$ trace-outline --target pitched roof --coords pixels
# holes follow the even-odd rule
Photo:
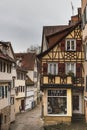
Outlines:
[[[69,26],[68,24],[67,28],[63,29],[62,31],[62,29],[59,31],[54,33],[50,33],[52,34],[46,36],[46,38],[48,42],[48,49],[45,51],[41,53],[37,56],[39,58],[45,55],[46,54],[60,42],[72,31],[80,24],[81,24],[81,21],[80,21],[76,23]],[[53,42],[50,46],[49,38],[54,36],[57,35],[58,36],[56,42]]]
[[[29,70],[34,70],[34,67],[36,55],[37,54],[33,53],[27,52],[29,53],[15,53],[15,55],[17,59],[21,58],[21,66],[26,69]]]
[[[60,33],[67,29],[72,27],[72,25],[59,25],[55,26],[44,26],[43,29],[42,39],[42,43],[41,52],[42,52],[43,45],[44,35],[46,38],[47,42],[47,47],[49,48],[53,45],[49,44],[48,43],[48,39],[47,38],[49,38],[51,36],[55,35],[56,33]]]
[[[15,57],[14,52],[12,47],[11,42],[7,41],[8,42],[2,41],[0,41],[0,46],[3,47],[5,47],[8,51],[8,48],[10,48],[12,53],[12,55],[9,55],[9,53],[4,54],[3,49],[0,49],[0,58],[3,58],[4,60],[8,60],[12,62],[15,62]]]
[[[60,25],[58,26],[44,26],[43,29],[43,33],[46,35],[44,36],[48,36],[60,31],[65,29],[69,26],[67,25]]]
[[[11,62],[15,62],[15,60],[11,58],[11,57],[6,54],[7,55],[3,54],[3,53],[0,49],[0,58],[4,60],[6,60]]]
[[[27,86],[31,86],[35,84],[34,83],[30,78],[29,76],[25,77],[28,78],[26,80],[26,84]]]

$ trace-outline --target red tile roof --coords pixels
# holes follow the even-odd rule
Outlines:
[[[60,31],[65,29],[70,26],[68,25],[61,25],[57,26],[44,26],[43,29],[43,33],[46,35],[44,36],[48,36]]]
[[[81,21],[78,22],[74,24],[71,25],[68,25],[65,27],[65,29],[62,29],[61,27],[59,27],[60,28],[58,32],[54,31],[54,33],[49,33],[49,29],[48,29],[49,27],[46,27],[45,30],[46,31],[46,28],[47,28],[48,31],[48,35],[46,34],[46,36],[45,37],[48,42],[48,49],[38,55],[37,57],[40,58],[41,56],[43,56],[48,53],[51,49],[54,48],[58,43],[64,39],[64,37],[66,37],[70,32],[73,31],[78,25],[81,25]],[[55,38],[57,40],[53,41],[49,39],[52,39],[52,37],[55,37],[57,35],[57,37]],[[43,40],[42,40],[42,45],[43,45]],[[52,26],[52,28],[54,27]],[[55,28],[57,28],[54,26]],[[44,32],[47,33],[47,32]],[[58,27],[58,26],[57,26]]]
[[[36,55],[37,54],[33,53],[27,52],[29,53],[15,53],[15,55],[17,59],[21,58],[21,66],[26,69],[29,70],[34,70],[34,67]]]

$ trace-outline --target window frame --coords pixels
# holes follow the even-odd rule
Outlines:
[[[66,51],[76,51],[76,39],[66,39],[66,47]],[[72,49],[72,40],[74,44],[74,49]],[[70,43],[69,48],[70,49],[67,49],[68,47],[68,41]]]
[[[51,89],[48,89],[47,92],[47,114],[51,116],[57,115],[58,116],[67,116],[68,112],[67,111],[67,90],[65,89],[58,89],[60,90],[56,89],[55,90]],[[48,107],[49,103],[48,98],[53,98],[51,97],[56,98],[60,98],[58,99],[62,98],[60,99],[65,98],[66,100],[66,106],[65,110],[66,108],[66,113],[61,113],[63,114],[59,113],[53,113],[53,114],[48,112]],[[66,91],[66,95],[62,96],[64,95],[50,95],[49,97],[48,92],[49,91],[51,90],[52,91]],[[60,102],[60,104],[61,104],[61,103]],[[53,106],[53,105],[52,104],[52,106]],[[61,109],[61,108],[60,107],[60,109]]]
[[[48,65],[48,74],[57,75],[58,73],[58,63],[54,62],[49,62]],[[54,68],[54,66],[55,66],[55,67]]]
[[[66,72],[67,75],[69,72],[73,72],[76,77],[76,63],[71,62],[67,62],[65,65],[66,70],[65,68]],[[71,70],[67,71],[67,65],[69,65],[70,69]],[[74,65],[74,69],[73,67],[74,71],[74,73],[72,70],[72,64]]]

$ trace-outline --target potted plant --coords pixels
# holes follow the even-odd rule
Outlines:
[[[69,70],[68,75],[69,76],[73,77],[72,78],[73,81],[74,79],[74,74],[71,70],[70,72]]]

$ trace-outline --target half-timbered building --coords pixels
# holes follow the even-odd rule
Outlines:
[[[82,10],[78,9],[78,15],[71,17],[71,19],[69,23],[69,25],[57,26],[47,26],[43,27],[42,42],[42,47],[41,52],[38,56],[41,66],[41,80],[42,100],[42,114],[44,121],[45,124],[53,124],[62,122],[66,122],[68,123],[72,121],[74,117],[78,117],[79,116],[84,115],[84,98],[83,100],[84,92],[84,80],[83,76],[84,72],[83,64],[84,60],[84,55],[83,51],[82,38],[80,15],[81,11]]]

